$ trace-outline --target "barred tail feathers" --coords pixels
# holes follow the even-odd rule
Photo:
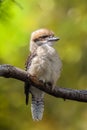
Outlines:
[[[43,116],[44,106],[44,101],[42,99],[38,100],[34,98],[32,98],[31,109],[32,116],[33,120],[37,121],[41,120]]]

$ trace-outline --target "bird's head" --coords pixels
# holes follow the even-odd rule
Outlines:
[[[49,46],[53,46],[55,42],[59,40],[59,37],[55,37],[53,32],[47,29],[40,29],[32,33],[31,38],[30,46],[30,50],[31,52],[33,48],[33,50],[37,49],[38,46],[49,45]]]

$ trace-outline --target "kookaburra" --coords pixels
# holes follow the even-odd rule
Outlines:
[[[60,39],[57,37],[55,37],[53,32],[47,29],[39,29],[32,33],[30,43],[30,55],[27,60],[26,65],[26,70],[30,75],[35,76],[38,80],[42,81],[47,84],[49,84],[49,88],[50,87],[54,88],[57,81],[60,76],[60,75],[62,64],[60,59],[59,56],[56,51],[53,47],[53,45]],[[27,81],[25,84],[25,85],[26,104],[28,104],[28,97],[30,92],[32,96],[31,110],[32,114],[32,116],[33,120],[37,120],[37,121],[42,119],[44,108],[44,92],[32,86],[31,87]]]

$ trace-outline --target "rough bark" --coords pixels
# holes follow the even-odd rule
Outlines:
[[[3,65],[0,65],[0,76],[3,77],[8,78],[12,78],[23,81],[23,82],[27,81],[35,87],[36,87],[41,90],[55,97],[62,98],[65,100],[66,99],[78,101],[83,102],[87,102],[87,90],[79,90],[67,88],[59,87],[59,86],[54,88],[53,90],[52,87],[47,84],[45,84],[39,81],[34,77],[33,77],[30,75],[25,71],[19,68],[6,64]]]

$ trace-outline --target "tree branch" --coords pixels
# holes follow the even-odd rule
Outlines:
[[[65,99],[74,100],[82,102],[87,102],[87,90],[79,90],[67,88],[57,87],[56,86],[53,90],[49,85],[45,84],[44,84],[36,79],[37,78],[33,77],[30,75],[25,71],[19,68],[9,65],[5,64],[6,65],[0,65],[0,75],[1,77],[10,78],[14,78],[22,81],[25,82],[27,81],[35,87],[36,87],[41,90],[55,97],[63,98],[65,101]]]

